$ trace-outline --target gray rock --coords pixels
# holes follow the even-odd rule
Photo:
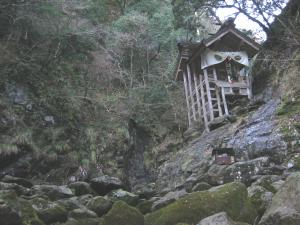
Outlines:
[[[91,187],[100,195],[105,195],[109,193],[110,191],[122,188],[123,186],[122,182],[117,178],[105,175],[100,177],[92,179],[91,182]]]
[[[300,184],[300,172],[292,174],[288,177],[286,181],[281,188],[275,195],[273,198],[270,206],[265,213],[258,225],[296,225],[300,224]]]
[[[37,213],[40,219],[46,224],[50,224],[58,222],[65,222],[67,219],[67,212],[65,208],[57,203],[53,202],[50,202],[44,199],[40,198],[35,198],[30,201],[33,207]]]
[[[210,189],[212,186],[205,182],[201,182],[199,183],[198,183],[192,188],[192,192],[200,191],[204,191]]]
[[[54,125],[55,123],[54,117],[52,116],[45,116],[44,119],[44,121],[48,124]]]
[[[236,223],[228,216],[226,212],[221,212],[216,214],[215,214],[211,216],[201,220],[197,225],[236,225]]]
[[[112,203],[111,201],[104,198],[105,197],[98,196],[93,198],[87,203],[86,207],[88,208],[88,209],[93,211],[100,217],[107,213],[111,208],[112,207]]]
[[[8,183],[0,182],[0,190],[14,190],[17,194],[18,195],[29,195],[33,192],[29,189],[14,183]]]
[[[273,193],[269,191],[265,188],[261,186],[257,186],[254,184],[252,184],[251,187],[248,187],[248,196],[250,199],[252,203],[256,208],[261,217],[263,213],[264,213],[266,209],[271,203],[273,195]]]
[[[0,202],[0,224],[3,225],[15,225],[22,224],[21,216],[17,211],[6,204],[2,202],[1,204]]]
[[[279,163],[282,162],[287,153],[287,144],[284,140],[274,119],[276,115],[276,111],[279,103],[279,101],[275,100],[271,100],[266,104],[259,108],[253,115],[249,117],[245,125],[241,126],[230,139],[228,143],[230,146],[237,150],[239,157],[246,159],[252,159],[265,156],[270,158],[274,161]]]
[[[44,224],[38,217],[35,211],[32,207],[30,203],[26,200],[17,196],[15,192],[11,190],[4,190],[0,191],[0,224],[3,225],[16,225],[25,224],[44,225]]]
[[[110,192],[107,196],[107,197],[113,201],[123,201],[127,203],[129,205],[134,206],[138,204],[139,198],[138,196],[132,193],[125,191],[121,189],[117,189],[119,190],[114,190]]]
[[[92,195],[81,195],[83,196],[70,197],[72,198],[58,200],[57,202],[61,205],[62,205],[69,211],[80,208],[84,207],[93,197]]]
[[[155,183],[150,183],[150,184],[139,186],[141,187],[136,187],[136,189],[134,193],[138,195],[141,199],[142,198],[148,199],[154,196],[156,192],[155,187]]]
[[[24,87],[23,87],[19,85],[13,84],[9,84],[7,88],[7,92],[10,99],[14,104],[25,105],[28,101],[28,97]]]
[[[9,183],[14,183],[22,186],[27,188],[31,188],[33,185],[29,180],[23,178],[15,177],[8,175],[6,175],[6,177],[5,175],[3,179],[2,177],[2,182]]]
[[[94,212],[85,208],[79,208],[81,209],[76,209],[72,210],[69,214],[69,217],[72,218],[79,220],[81,220],[87,218],[96,218],[97,216],[98,215]]]
[[[66,186],[47,185],[35,185],[34,184],[33,189],[37,194],[42,194],[47,196],[52,200],[57,200],[65,198],[69,198],[74,196],[73,192]]]
[[[211,166],[207,173],[209,178],[209,183],[213,185],[218,185],[234,181],[240,181],[244,183],[249,184],[252,182],[252,177],[263,172],[265,168],[269,165],[269,161],[267,157],[262,157],[256,159],[242,162],[238,162],[233,164],[229,166],[224,165],[220,165],[214,164],[216,165]]]
[[[161,198],[160,198],[154,202],[153,203],[152,205],[151,210],[154,211],[168,205],[173,202],[182,197],[183,197],[188,194],[185,190],[179,190],[181,191],[176,191],[167,193],[166,195]]]
[[[75,182],[70,184],[69,183],[68,187],[73,190],[74,190],[75,195],[77,196],[89,194],[93,194],[94,192],[91,188],[89,184],[85,182]]]
[[[274,182],[273,181],[272,185],[275,189],[277,191],[281,188],[284,183],[284,181],[283,180],[279,180]]]

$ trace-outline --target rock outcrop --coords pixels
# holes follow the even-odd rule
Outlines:
[[[200,220],[219,212],[225,212],[233,219],[239,221],[244,221],[249,223],[253,223],[256,217],[256,210],[250,202],[247,196],[247,190],[244,184],[238,182],[234,182],[225,185],[210,189],[209,191],[205,191],[192,193],[163,208],[156,211],[145,216],[146,224],[144,225],[173,225],[182,222],[190,224],[197,224]]]
[[[287,152],[287,144],[285,141],[275,118],[279,102],[278,100],[271,100],[262,106],[250,116],[240,119],[235,123],[226,125],[208,133],[204,133],[197,139],[192,142],[185,148],[175,154],[168,160],[160,166],[157,181],[157,187],[160,192],[164,192],[184,188],[190,191],[198,182],[206,182],[212,185],[218,185],[236,180],[251,184],[253,176],[271,174],[276,170],[276,174],[282,174],[282,168],[277,168],[274,164],[283,162]],[[231,165],[218,165],[214,164],[211,154],[213,148],[218,148],[220,147],[229,147],[234,149],[237,162]]]
[[[103,221],[100,225],[121,225],[119,224],[126,225],[144,225],[144,216],[136,209],[132,207],[121,201],[115,203],[110,211],[103,217]]]
[[[259,225],[296,225],[300,224],[300,172],[292,174],[288,177],[286,181],[273,198],[270,206],[265,213],[260,221]]]
[[[236,223],[229,217],[228,217],[227,213],[223,212],[221,212],[206,218],[200,221],[197,225],[210,225],[214,224],[219,225],[236,225]]]

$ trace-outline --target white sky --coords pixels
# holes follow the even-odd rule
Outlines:
[[[255,35],[258,39],[262,41],[266,39],[266,35],[260,27],[259,25],[252,21],[248,19],[245,15],[241,14],[239,14],[236,19],[235,22],[237,28],[243,29],[252,30]],[[233,13],[237,12],[237,11],[233,9],[229,9],[223,8],[224,9],[219,9],[216,11],[217,15],[221,20],[225,21],[225,20],[233,15]],[[278,15],[281,13],[279,9],[278,11],[274,12],[274,14]],[[230,2],[230,0],[229,0],[229,4]]]
[[[250,20],[244,15],[240,14],[241,15],[238,15],[235,21],[236,27],[240,29],[243,29],[252,30],[256,37],[261,40],[265,40],[266,39],[266,35],[262,30],[259,25],[254,22]],[[218,9],[217,12],[217,16],[223,21],[232,16],[233,12],[234,13],[236,12],[232,9],[227,9],[223,8],[225,9]]]

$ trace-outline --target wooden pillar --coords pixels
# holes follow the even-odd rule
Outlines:
[[[205,103],[206,105],[205,98],[204,88],[203,85],[204,87],[203,80],[203,75],[200,75],[199,78],[200,88],[201,98],[202,104],[203,118],[206,130],[209,132],[208,121],[207,117],[207,113]]]
[[[187,73],[183,72],[184,84],[185,93],[187,106],[188,120],[189,128],[191,125],[191,118],[190,111],[189,98],[189,94],[187,82],[186,74]]]
[[[195,66],[192,67],[194,82],[195,86],[196,98],[197,98],[198,112],[200,120],[201,122],[202,118],[201,105],[200,101],[199,88],[198,84],[198,80],[195,68]]]
[[[194,121],[197,121],[196,114],[195,105],[193,93],[192,83],[191,74],[191,70],[189,65],[187,65],[188,82],[189,90],[190,91],[191,105],[193,116]]]
[[[204,76],[205,82],[208,101],[209,110],[210,120],[211,122],[214,118],[214,115],[212,102],[209,83],[208,76],[208,74],[207,69],[204,69]]]
[[[253,96],[252,89],[252,78],[250,74],[247,76],[246,82],[247,80],[248,89],[247,87],[248,99],[251,100]]]
[[[219,115],[219,116],[223,116],[223,112],[222,110],[220,97],[219,88],[218,89],[217,85],[215,85],[216,96],[217,100]],[[213,70],[214,78],[217,82],[217,77],[216,68],[214,67]]]
[[[222,92],[221,90],[222,94],[222,98],[225,112],[225,115],[229,115],[229,113],[226,100],[225,94],[224,87],[222,87]]]

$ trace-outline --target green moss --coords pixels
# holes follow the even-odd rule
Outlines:
[[[274,195],[277,191],[272,184],[270,180],[264,180],[261,184],[260,182],[260,186],[264,187],[265,189],[273,193]]]
[[[139,211],[143,214],[146,214],[151,212],[151,208],[153,203],[150,201],[144,200],[144,201],[140,203],[136,206]]]
[[[293,115],[297,113],[300,113],[300,101],[284,101],[280,106],[277,111],[277,115],[280,116],[286,116]]]
[[[113,206],[111,210],[103,217],[103,221],[100,225],[121,225],[119,224],[126,225],[144,225],[144,218],[142,214],[135,208],[131,207],[124,202],[120,201],[117,201]]]
[[[168,206],[150,214],[146,215],[146,225],[173,225],[177,223],[185,223],[196,224],[202,219],[219,212],[225,211],[232,219],[252,223],[257,215],[256,211],[247,196],[247,190],[245,185],[239,182],[233,182],[223,186],[214,191],[206,191],[193,193],[173,203]]]
[[[15,192],[13,191],[0,191],[0,200],[4,201],[8,206],[17,212],[21,216],[22,220],[22,225],[44,225],[44,224],[38,217],[35,211],[29,202],[21,198],[18,198]]]
[[[51,224],[57,222],[65,222],[67,219],[67,213],[66,209],[62,206],[56,203],[53,203],[41,198],[36,198],[30,201],[30,202],[37,213],[40,219],[47,224]]]
[[[300,169],[300,157],[295,157],[294,160],[294,168],[296,169]]]

